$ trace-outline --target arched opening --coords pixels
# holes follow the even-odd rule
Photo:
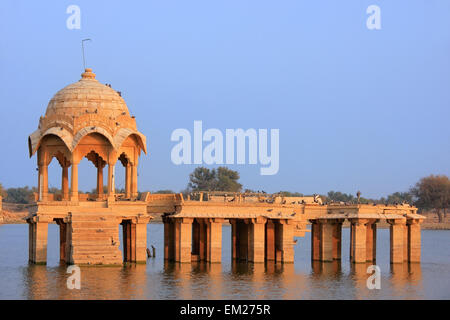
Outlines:
[[[98,154],[92,150],[79,162],[78,167],[79,190],[81,191],[79,194],[79,201],[94,200],[102,200],[106,199],[107,188],[105,185],[104,168],[106,165],[106,161]]]

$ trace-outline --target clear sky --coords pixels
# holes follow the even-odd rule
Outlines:
[[[36,158],[28,158],[27,138],[36,128],[53,94],[66,85],[79,80],[82,71],[81,38],[92,38],[92,42],[86,44],[87,65],[93,68],[98,80],[121,92],[132,114],[136,116],[139,130],[147,136],[149,155],[140,159],[139,190],[184,189],[194,165],[175,166],[171,161],[170,152],[175,143],[170,141],[171,132],[179,127],[193,130],[193,120],[202,120],[204,128],[233,129],[263,128],[280,130],[280,168],[277,175],[261,177],[258,165],[234,165],[229,167],[240,172],[244,187],[271,192],[282,190],[298,191],[306,194],[323,193],[333,190],[351,193],[361,190],[363,197],[380,197],[396,191],[405,191],[420,178],[430,174],[450,174],[450,0],[349,1],[319,0],[225,0],[93,1],[30,1],[2,0],[0,4],[0,112],[0,182],[6,187],[37,185]],[[85,159],[80,168],[80,189],[89,190],[95,187],[95,170]],[[77,4],[81,10],[81,30],[69,30],[66,26],[67,6]],[[381,8],[381,30],[367,30],[367,7],[373,3]],[[60,187],[61,173],[55,160],[50,167],[50,186]],[[117,187],[124,186],[118,172]]]

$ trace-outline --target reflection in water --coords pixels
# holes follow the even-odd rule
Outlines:
[[[14,239],[14,231],[18,235],[26,234],[26,230],[21,230],[21,226],[14,226],[9,229],[1,228],[0,233],[0,299],[171,299],[383,299],[450,298],[448,288],[442,280],[450,278],[450,262],[422,262],[422,264],[390,264],[388,255],[378,255],[377,263],[381,269],[381,290],[369,290],[366,285],[368,277],[367,268],[372,263],[362,264],[351,264],[345,256],[342,261],[324,262],[311,262],[308,239],[302,239],[305,243],[296,247],[295,264],[284,264],[269,262],[256,264],[231,262],[228,239],[224,239],[223,262],[218,264],[196,262],[191,264],[169,263],[164,261],[162,256],[149,259],[147,265],[139,264],[128,264],[122,267],[81,267],[81,290],[67,289],[66,265],[59,266],[58,246],[49,251],[48,266],[28,265],[26,239],[12,250],[10,246],[2,245],[10,238]],[[388,232],[381,231],[380,242],[376,245],[388,252],[389,244]],[[49,228],[49,237],[55,237],[55,244],[58,229]],[[162,244],[150,237],[159,252],[162,252]],[[441,261],[446,257],[441,254],[443,248],[438,248]],[[429,246],[424,252],[428,253],[434,246]],[[152,226],[157,232],[160,226]],[[4,230],[12,233],[3,235]]]

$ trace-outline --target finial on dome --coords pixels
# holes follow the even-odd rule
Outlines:
[[[95,79],[95,73],[93,73],[91,68],[86,68],[84,73],[81,74],[83,80],[84,79]]]

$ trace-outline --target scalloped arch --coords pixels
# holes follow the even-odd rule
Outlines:
[[[108,131],[101,127],[95,126],[93,127],[86,127],[78,131],[74,138],[73,139],[72,146],[72,150],[74,150],[82,138],[87,135],[93,133],[97,133],[105,137],[110,143],[113,148],[116,149],[116,147],[114,143],[114,139],[112,137],[108,132]]]
[[[140,147],[145,152],[143,153],[147,154],[146,139],[144,135],[137,131],[132,130],[128,128],[120,128],[114,137],[114,142],[117,147],[119,150],[125,140],[131,135],[136,135],[138,139]]]

